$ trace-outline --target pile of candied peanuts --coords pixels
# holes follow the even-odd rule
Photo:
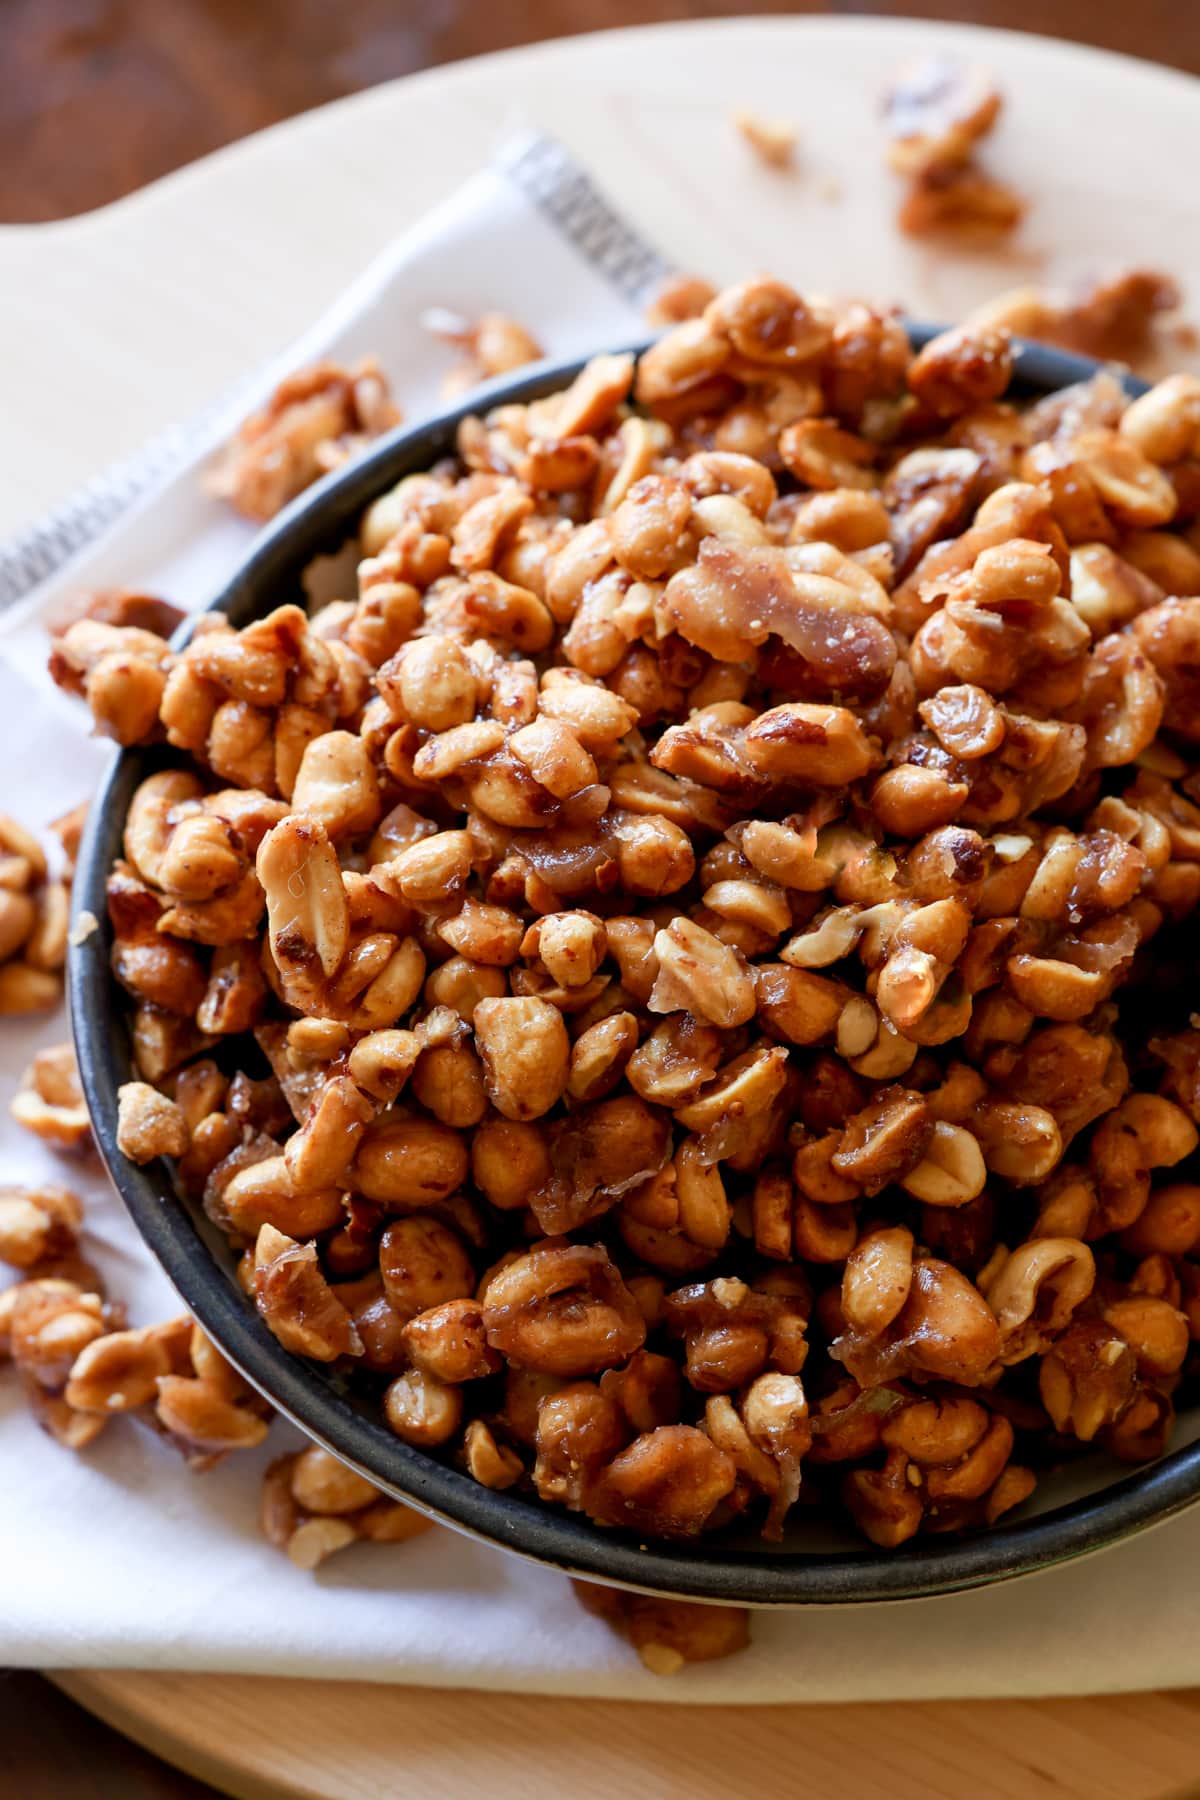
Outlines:
[[[130,994],[137,1080],[121,1095],[120,1144],[138,1162],[163,1153],[236,1247],[245,1291],[288,1350],[360,1373],[398,1437],[454,1458],[471,1476],[645,1535],[688,1537],[748,1514],[776,1537],[797,1498],[840,1505],[877,1545],[992,1522],[1032,1492],[1036,1468],[1089,1444],[1133,1462],[1162,1453],[1199,1318],[1200,1188],[1187,1181],[1200,1115],[1200,1032],[1162,1007],[1155,974],[1200,896],[1200,547],[1200,382],[1177,375],[1133,403],[1109,374],[1024,408],[1006,402],[1014,355],[1004,330],[952,330],[915,355],[897,318],[859,303],[833,310],[764,278],[724,292],[641,357],[596,357],[564,394],[463,421],[456,460],[402,482],[363,518],[357,595],[308,616],[289,602],[239,632],[210,616],[181,653],[121,627],[72,626],[55,655],[84,694],[104,665],[102,723],[122,743],[165,740],[191,759],[142,783],[110,883],[113,972]]]
[[[107,1298],[102,1274],[86,1254],[83,1201],[73,1188],[45,1183],[0,1188],[0,1258],[18,1277],[0,1292],[0,1363],[12,1363],[34,1418],[63,1448],[84,1453],[117,1418],[141,1421],[182,1455],[189,1468],[202,1475],[232,1453],[256,1450],[268,1435],[271,1411],[187,1317],[130,1328],[124,1306]],[[425,1533],[433,1521],[388,1496],[315,1443],[272,1460],[261,1477],[260,1520],[264,1537],[304,1571],[357,1543],[399,1545]],[[676,1674],[686,1663],[734,1654],[748,1642],[746,1611],[646,1596],[634,1597],[577,1582],[580,1603],[627,1636],[652,1673]],[[39,1053],[10,1109],[17,1121],[63,1155],[86,1160],[91,1148],[85,1110],[81,1129],[66,1130],[63,1103],[32,1111],[26,1101],[48,1085],[79,1084],[69,1043]],[[480,1420],[467,1431],[475,1458],[511,1456],[491,1443]]]

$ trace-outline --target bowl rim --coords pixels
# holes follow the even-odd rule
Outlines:
[[[182,1200],[160,1164],[137,1168],[116,1145],[117,1086],[133,1072],[125,1022],[110,969],[105,876],[120,847],[125,814],[135,786],[152,768],[183,760],[168,751],[132,749],[116,755],[90,808],[74,881],[68,992],[77,1057],[95,1138],[111,1179],[141,1235],[194,1317],[253,1386],[306,1434],[394,1495],[461,1532],[546,1567],[643,1592],[762,1607],[916,1599],[1009,1579],[1101,1549],[1175,1515],[1200,1497],[1200,1440],[1099,1490],[1040,1514],[973,1534],[916,1543],[899,1551],[728,1551],[718,1538],[700,1538],[693,1552],[668,1542],[643,1543],[537,1501],[485,1488],[457,1469],[401,1442],[351,1397],[345,1380],[288,1352],[275,1340],[218,1258],[232,1255],[196,1205]],[[263,530],[211,606],[245,623],[279,584],[296,583],[300,568],[350,531],[367,505],[407,473],[418,472],[447,452],[462,417],[500,403],[532,400],[568,382],[589,358],[583,355],[539,363],[488,383],[420,423],[398,427],[348,466],[305,492]],[[1097,373],[1101,363],[1017,339],[1014,386],[1047,394]],[[918,348],[942,328],[905,321]],[[654,339],[643,337],[619,347],[639,354]],[[199,612],[182,625],[174,642],[186,642]],[[1121,375],[1131,393],[1147,385]]]

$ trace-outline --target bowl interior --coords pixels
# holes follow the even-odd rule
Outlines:
[[[984,1533],[925,1540],[888,1554],[800,1512],[778,1548],[740,1532],[708,1535],[690,1550],[600,1530],[581,1518],[515,1495],[487,1490],[446,1462],[401,1443],[382,1423],[378,1402],[355,1391],[342,1376],[290,1355],[278,1344],[235,1284],[233,1253],[198,1205],[177,1194],[163,1164],[140,1169],[121,1156],[115,1142],[116,1090],[132,1073],[125,998],[110,975],[104,877],[119,851],[131,794],[147,773],[181,759],[167,750],[126,751],[116,758],[90,813],[74,890],[75,916],[88,912],[103,923],[70,951],[69,992],[80,1069],[99,1147],[133,1220],[193,1314],[250,1381],[307,1433],[383,1487],[460,1529],[543,1563],[620,1585],[720,1602],[776,1605],[912,1598],[1003,1579],[1100,1548],[1184,1508],[1200,1491],[1200,1409],[1180,1418],[1176,1449],[1161,1462],[1120,1477],[1103,1458],[1087,1458],[1039,1484],[1037,1500],[1004,1525]],[[453,449],[459,419],[496,403],[537,398],[570,380],[578,362],[540,365],[477,391],[463,403],[417,427],[395,431],[355,462],[301,497],[259,537],[242,568],[213,603],[239,625],[287,600],[303,600],[302,575],[315,558],[338,553],[353,539],[363,508],[407,473],[419,472]],[[1036,345],[1020,346],[1013,392],[1026,396],[1049,392],[1095,373],[1092,362]],[[918,345],[937,328],[912,326]]]

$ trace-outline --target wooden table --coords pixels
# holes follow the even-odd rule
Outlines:
[[[711,0],[525,0],[479,4],[477,0],[338,0],[257,0],[241,7],[218,0],[127,0],[109,7],[92,0],[6,0],[0,11],[0,221],[40,222],[97,207],[245,134],[370,85],[450,61],[579,32],[675,19],[809,13],[911,15],[1038,31],[1200,72],[1200,10],[1180,0],[1010,0],[881,0],[866,6],[855,0]]]
[[[690,233],[668,184],[646,193],[622,186],[617,140],[628,120],[617,105],[579,110],[578,91],[557,88],[553,54],[455,71],[449,82],[379,90],[209,162],[98,215],[63,224],[0,232],[0,343],[33,348],[6,376],[7,442],[0,446],[0,529],[16,524],[163,423],[188,411],[298,330],[382,242],[478,164],[510,98],[578,145],[666,247],[687,255]],[[687,1711],[671,1708],[192,1676],[68,1676],[64,1689],[132,1735],[242,1795],[337,1792],[342,1800],[420,1791],[440,1800],[481,1788],[501,1800],[548,1785],[584,1799],[630,1789],[699,1799],[762,1787],[806,1792],[894,1800],[1165,1800],[1200,1779],[1200,1698],[1194,1693],[1058,1701]],[[0,12],[0,217],[33,220],[100,203],[198,152],[316,102],[421,64],[570,29],[723,10],[706,4],[645,7],[636,0],[530,0],[524,8],[474,7],[466,0],[401,15],[391,0],[330,7],[321,0],[260,0],[255,7],[131,0],[108,13],[81,0],[10,0]],[[60,1692],[27,1675],[0,1680],[1,1790],[36,1800],[177,1800],[207,1792],[73,1711]],[[1200,71],[1200,13],[1155,0],[1063,0],[1059,29]],[[396,160],[404,179],[380,182],[379,134],[405,126],[434,152]],[[991,0],[975,18],[1030,28],[1048,23],[1038,0]],[[620,88],[621,57],[605,42],[587,48],[587,68],[610,96]],[[338,1786],[338,1759],[353,1742],[365,1749]],[[315,220],[324,253],[314,269],[310,238]],[[816,10],[759,1],[756,12]],[[951,3],[922,9],[948,18],[964,9]],[[317,1720],[325,1750],[309,1750]],[[3,100],[21,94],[24,118]],[[1120,154],[1097,140],[1089,154]]]

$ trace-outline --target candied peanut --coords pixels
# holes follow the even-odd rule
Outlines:
[[[795,128],[782,120],[766,118],[756,113],[740,110],[733,114],[734,127],[763,163],[772,168],[785,169],[792,165],[798,135]]]
[[[340,868],[324,827],[293,816],[266,832],[257,852],[257,874],[266,895],[269,939],[273,958],[290,990],[308,997],[315,982],[333,975],[347,950],[348,918]],[[301,1010],[319,1010],[314,1004]]]
[[[431,972],[425,985],[425,1000],[432,1005],[445,1005],[457,1012],[466,1025],[472,1023],[475,1008],[481,998],[500,998],[507,990],[507,983],[501,968],[473,961],[461,956],[452,956],[449,960]]]
[[[522,941],[522,955],[538,957],[557,984],[566,987],[577,987],[586,984],[596,972],[605,956],[607,945],[603,923],[595,915],[581,911],[549,914],[536,921]]]
[[[331,839],[361,835],[371,830],[380,818],[381,808],[377,779],[363,739],[344,731],[326,731],[306,744],[295,775],[291,800],[296,812],[324,827]]]
[[[160,1380],[173,1373],[172,1358],[161,1327],[146,1327],[136,1330],[110,1332],[88,1343],[74,1360],[64,1392],[66,1403],[76,1411],[106,1413],[133,1410],[154,1403],[158,1397]]]
[[[117,1138],[118,1148],[133,1161],[143,1165],[162,1155],[181,1156],[189,1146],[189,1133],[183,1114],[175,1103],[146,1083],[130,1082],[122,1085],[118,1091],[118,1115]]]
[[[731,1211],[718,1169],[701,1161],[699,1140],[687,1138],[672,1161],[626,1196],[623,1209],[626,1219],[635,1218],[651,1226],[678,1231],[690,1242],[711,1255],[721,1248],[729,1235]]]
[[[1085,1443],[1091,1441],[1101,1429],[1118,1418],[1132,1397],[1136,1368],[1136,1355],[1119,1331],[1100,1320],[1075,1320],[1055,1341],[1039,1364],[1039,1393],[1057,1431],[1068,1431]]]
[[[91,1129],[72,1045],[65,1043],[38,1052],[22,1077],[20,1087],[10,1103],[10,1114],[21,1126],[64,1151],[78,1150],[91,1142]]]
[[[160,1425],[190,1452],[214,1454],[251,1449],[262,1442],[271,1422],[251,1406],[240,1406],[208,1381],[194,1381],[185,1375],[162,1375],[158,1381],[158,1398],[154,1413]]]
[[[688,1011],[725,1030],[744,1023],[755,1014],[756,1003],[754,983],[741,956],[685,916],[678,916],[654,937],[654,951],[658,965],[657,977],[646,1004],[653,1013]]]
[[[12,1309],[8,1325],[8,1349],[16,1366],[36,1385],[56,1391],[64,1387],[74,1363],[90,1343],[106,1335],[105,1310],[98,1294],[81,1290],[75,1282],[57,1277],[22,1282],[13,1291]]]
[[[166,675],[161,665],[162,649],[151,657],[117,648],[94,663],[86,678],[86,694],[98,731],[126,746],[142,742],[153,733],[166,687]]]
[[[47,864],[45,854],[34,835],[9,814],[0,813],[0,848],[8,866],[10,878],[3,884],[7,887],[17,885],[24,887],[33,883],[44,882],[47,878]]]
[[[629,1638],[648,1670],[664,1677],[678,1673],[687,1663],[709,1661],[739,1652],[748,1643],[748,1614],[745,1609],[626,1594],[589,1582],[571,1582],[579,1603],[615,1629],[627,1628]]]
[[[260,1497],[259,1521],[263,1534],[271,1544],[286,1551],[301,1525],[301,1515],[291,1490],[291,1471],[297,1459],[295,1453],[277,1459],[270,1464],[265,1472]]]
[[[261,1317],[285,1348],[318,1361],[331,1362],[343,1355],[361,1355],[362,1343],[350,1317],[321,1273],[316,1247],[311,1243],[302,1245],[267,1223],[258,1232],[255,1249],[255,1301]]]
[[[998,1345],[998,1328],[993,1314],[976,1288],[956,1269],[935,1259],[923,1259],[913,1264],[913,1284],[897,1323],[913,1343],[912,1353],[921,1367],[931,1373],[970,1384],[988,1364]]]
[[[464,1459],[469,1474],[482,1485],[495,1490],[504,1490],[520,1480],[524,1472],[522,1460],[514,1450],[498,1442],[488,1425],[481,1419],[474,1419],[466,1427],[463,1438]]]
[[[542,675],[539,705],[542,713],[569,726],[580,744],[591,752],[608,750],[631,729],[636,720],[635,710],[610,690],[575,670],[553,668]]]
[[[926,1205],[956,1207],[966,1205],[983,1191],[987,1170],[983,1154],[977,1139],[964,1127],[939,1119],[934,1121],[931,1134],[920,1159],[899,1179],[905,1190]]]
[[[872,790],[871,805],[876,817],[885,829],[899,837],[914,838],[948,823],[958,815],[971,794],[967,783],[950,780],[944,771],[908,765],[902,765],[881,775]]]
[[[873,1098],[868,1107],[848,1120],[831,1161],[833,1170],[851,1180],[858,1190],[872,1195],[897,1178],[906,1186],[926,1155],[937,1125],[931,1122],[924,1098],[915,1092],[896,1087],[884,1087]]]
[[[435,733],[469,722],[475,715],[479,691],[477,676],[469,657],[455,639],[440,634],[410,641],[379,671],[378,686],[396,716]]]
[[[636,1017],[630,1012],[620,1010],[584,1030],[571,1047],[567,1090],[575,1100],[587,1101],[601,1099],[618,1084],[638,1043],[639,1033]]]
[[[567,725],[557,720],[542,717],[516,731],[510,739],[508,748],[527,768],[537,782],[557,799],[564,800],[595,784],[597,777],[596,763]]]
[[[1189,1333],[1185,1317],[1165,1299],[1137,1294],[1107,1303],[1103,1308],[1104,1320],[1120,1334],[1135,1352],[1140,1373],[1152,1379],[1173,1375],[1180,1367],[1188,1351]]]
[[[465,960],[505,968],[517,960],[523,935],[521,920],[506,908],[468,899],[455,916],[437,926],[439,936]]]
[[[1146,353],[1157,314],[1176,308],[1180,297],[1177,287],[1169,278],[1153,270],[1127,268],[1068,290],[1018,289],[1002,295],[980,312],[1024,335],[1035,337],[1101,360],[1134,362]]]
[[[676,324],[700,316],[715,297],[716,291],[709,282],[698,276],[681,273],[669,275],[656,291],[653,300],[646,310],[646,322],[654,327]]]
[[[1117,1227],[1131,1224],[1144,1207],[1149,1191],[1151,1169],[1171,1166],[1190,1155],[1200,1141],[1200,1134],[1183,1109],[1164,1096],[1135,1093],[1128,1095],[1099,1122],[1089,1150],[1089,1161],[1096,1178],[1098,1197],[1104,1220]]]
[[[692,499],[685,485],[674,476],[650,475],[634,483],[611,514],[610,541],[620,566],[637,579],[651,580],[668,575],[688,560]]]
[[[1119,1418],[1102,1431],[1102,1442],[1107,1453],[1124,1462],[1140,1462],[1154,1459],[1164,1454],[1174,1422],[1174,1411],[1170,1398],[1157,1390],[1143,1386],[1138,1388],[1131,1402]]]
[[[353,1543],[358,1535],[356,1525],[347,1519],[317,1517],[305,1520],[296,1526],[287,1543],[287,1554],[296,1567],[311,1571],[329,1556]]]
[[[488,1100],[480,1059],[466,1042],[430,1045],[422,1051],[412,1077],[412,1096],[441,1122],[459,1129],[468,1128],[478,1123],[488,1110]]]
[[[415,904],[447,900],[462,888],[471,873],[471,843],[466,831],[446,831],[416,840],[391,859],[375,867],[373,875],[387,890],[396,892],[404,899]]]
[[[358,1536],[371,1542],[390,1543],[406,1542],[430,1528],[435,1522],[406,1504],[381,1498],[354,1516]]]
[[[942,419],[958,416],[1001,396],[1009,385],[1013,364],[1010,335],[1004,330],[969,325],[942,333],[930,340],[907,369],[907,385],[925,408]]]
[[[367,1129],[360,1142],[351,1171],[352,1186],[366,1197],[398,1210],[429,1205],[446,1198],[460,1186],[467,1172],[467,1154],[458,1132],[437,1122],[420,1118],[390,1118],[386,1115]]]
[[[909,1295],[913,1269],[913,1235],[904,1227],[892,1227],[876,1231],[859,1240],[847,1261],[842,1284],[842,1311],[848,1325],[875,1336],[885,1330],[899,1314]]]
[[[491,1276],[483,1296],[483,1323],[489,1345],[530,1369],[570,1378],[613,1366],[641,1347],[646,1328],[638,1308],[603,1249],[550,1240]]]
[[[72,1409],[62,1397],[32,1383],[26,1382],[25,1396],[33,1417],[61,1446],[73,1450],[82,1450],[92,1443],[108,1425],[108,1419],[105,1415],[83,1413]]]
[[[562,1016],[552,1005],[535,998],[482,999],[474,1010],[475,1039],[482,1060],[488,1095],[499,1112],[512,1119],[531,1119],[541,1116],[551,1108],[567,1086],[570,1046]]]
[[[388,1225],[379,1242],[379,1268],[389,1305],[400,1318],[406,1319],[446,1302],[466,1297],[474,1288],[474,1274],[466,1251],[457,1235],[437,1219],[419,1216],[399,1219]]]
[[[874,488],[878,478],[871,465],[874,453],[872,446],[828,419],[804,419],[788,426],[780,436],[779,452],[787,468],[808,487],[824,490]]]
[[[911,1460],[924,1467],[937,1468],[957,1464],[975,1449],[988,1430],[989,1414],[977,1401],[961,1396],[937,1400],[920,1400],[905,1406],[887,1417],[880,1429],[881,1441],[890,1449],[899,1449]]]
[[[1153,1192],[1139,1215],[1121,1235],[1121,1246],[1135,1255],[1165,1254],[1172,1256],[1188,1255],[1200,1239],[1200,1186],[1182,1182],[1167,1185]]]
[[[35,967],[31,964],[20,960],[4,963],[0,968],[0,1016],[22,1015],[53,1010],[61,1003],[63,993],[61,977],[55,972]]]
[[[404,1341],[413,1361],[443,1382],[456,1383],[479,1378],[495,1372],[500,1366],[500,1359],[488,1345],[484,1333],[481,1308],[478,1302],[464,1297],[457,1297],[431,1306],[410,1318],[403,1331]],[[389,1288],[389,1298],[395,1308],[395,1297]]]
[[[819,785],[837,785],[855,780],[867,772],[875,757],[857,719],[844,707],[791,703],[760,714],[744,732],[745,755],[753,767],[764,775]]]
[[[576,1511],[582,1507],[587,1487],[628,1438],[627,1424],[616,1402],[587,1382],[569,1384],[543,1399],[539,1407],[535,1445],[538,1458],[532,1475],[540,1498],[557,1501]]]
[[[827,1040],[837,1031],[841,1018],[854,997],[842,984],[804,969],[790,967],[782,963],[759,963],[754,969],[758,1017],[763,1026],[773,1035],[796,1045],[811,1045]]]
[[[727,332],[737,353],[751,362],[788,364],[803,361],[825,349],[831,339],[830,321],[783,282],[757,277],[723,290],[709,306],[705,316],[716,328]]]
[[[29,1270],[41,1263],[68,1255],[75,1249],[83,1215],[82,1203],[72,1191],[48,1182],[35,1187],[8,1186],[0,1189],[0,1259],[17,1268]]]
[[[540,1128],[499,1117],[484,1120],[473,1135],[470,1154],[472,1179],[494,1207],[503,1211],[516,1210],[527,1204],[529,1197],[549,1179],[551,1171],[546,1141]]]
[[[378,1498],[378,1491],[371,1483],[319,1446],[310,1445],[297,1455],[291,1469],[290,1487],[297,1505],[306,1511],[326,1516],[354,1513]]]
[[[24,893],[0,890],[0,959],[6,960],[15,955],[32,936],[37,916],[34,901]],[[63,947],[65,956],[65,927],[63,937]]]
[[[316,1093],[299,1131],[288,1139],[283,1156],[295,1191],[299,1196],[338,1186],[343,1178],[366,1126],[374,1116],[375,1107],[349,1077],[335,1076],[326,1082]]]
[[[954,1380],[968,1386],[978,1384],[995,1361],[1001,1344],[999,1325],[981,1293],[958,1269],[935,1258],[919,1258],[911,1263],[911,1277],[906,1294],[888,1329],[889,1344],[880,1355],[870,1349],[860,1352],[852,1330],[832,1348],[858,1380],[872,1367],[890,1372],[906,1366],[918,1368],[929,1378]]]
[[[684,321],[653,344],[638,361],[634,390],[638,405],[652,409],[688,395],[693,390],[703,393],[706,385],[725,368],[732,354],[731,340],[710,316],[713,300],[702,316]]]
[[[1003,99],[988,71],[983,66],[960,63],[946,57],[929,55],[911,58],[895,70],[883,95],[883,109],[891,140],[888,160],[898,172],[916,176],[934,168],[958,165],[966,160],[976,142],[990,131],[1000,111]]]
[[[791,923],[791,909],[783,892],[764,883],[741,880],[726,880],[717,882],[704,890],[703,901],[705,907],[719,918],[759,936],[769,943],[788,929]]]
[[[1179,373],[1167,378],[1133,401],[1122,415],[1118,429],[1151,461],[1161,466],[1178,462],[1194,454],[1200,441],[1200,381],[1193,374]]]
[[[1004,1344],[1002,1355],[1006,1362],[1019,1360],[1044,1348],[1065,1325],[1092,1290],[1095,1279],[1095,1260],[1087,1246],[1073,1238],[1037,1237],[1009,1254],[987,1281],[984,1292],[1000,1326]]]
[[[630,895],[652,897],[674,893],[686,884],[694,872],[695,858],[689,839],[682,828],[660,814],[640,815],[622,811],[613,820],[612,845],[621,882]]]
[[[960,166],[937,165],[916,175],[896,215],[900,229],[912,235],[942,231],[962,232],[989,240],[992,235],[1011,230],[1022,218],[1025,208],[1023,200],[1007,185],[968,162]]]
[[[641,1435],[609,1463],[587,1494],[587,1513],[596,1523],[672,1537],[689,1537],[702,1530],[715,1507],[732,1491],[736,1477],[735,1461],[694,1427],[671,1424]]]
[[[373,359],[367,358],[347,370],[330,361],[320,361],[293,373],[278,385],[264,407],[245,419],[205,478],[208,491],[259,523],[269,519],[297,494],[360,445],[399,422],[400,414],[391,402],[387,381]]]
[[[533,499],[515,482],[504,482],[466,508],[454,525],[451,535],[452,546],[451,560],[454,567],[465,573],[488,570],[495,562],[520,525],[533,509]]]
[[[398,1377],[389,1385],[384,1396],[384,1417],[390,1429],[405,1442],[424,1449],[443,1444],[460,1428],[463,1406],[461,1389],[440,1382],[423,1370],[413,1369]]]

